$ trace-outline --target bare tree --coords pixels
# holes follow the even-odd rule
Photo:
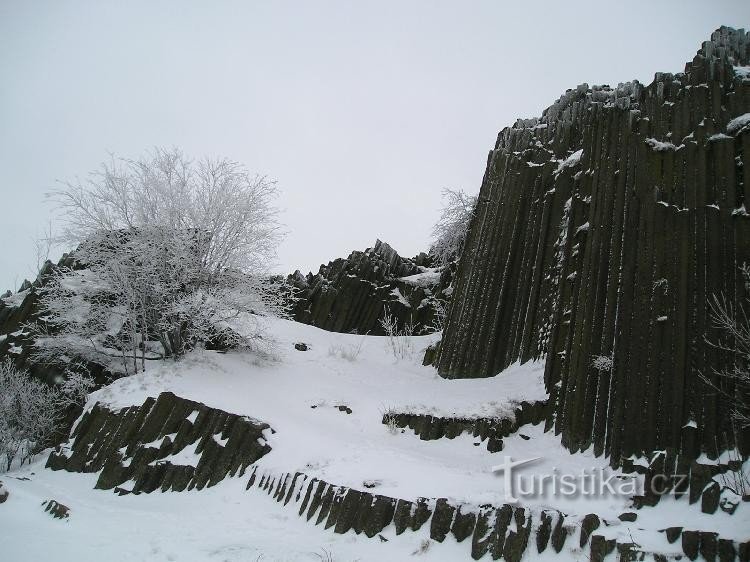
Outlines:
[[[48,445],[49,439],[57,428],[67,408],[71,405],[85,403],[86,396],[92,385],[91,380],[80,374],[69,378],[59,386],[50,386],[32,378],[26,371],[17,369],[10,359],[5,358],[0,364],[0,467],[9,471],[15,460],[28,461],[40,450]]]
[[[715,327],[719,329],[722,336],[720,340],[707,342],[712,346],[725,352],[732,358],[731,367],[713,371],[719,383],[704,375],[700,376],[705,382],[724,396],[730,404],[733,421],[740,427],[745,428],[750,427],[750,306],[734,303],[724,295],[713,295],[709,302],[710,315]],[[750,294],[750,265],[744,264],[739,268]]]
[[[281,235],[277,217],[275,184],[264,177],[250,175],[242,165],[227,159],[190,160],[178,150],[157,149],[138,160],[112,158],[85,181],[68,183],[52,195],[63,214],[65,229],[61,239],[76,246],[76,266],[57,269],[53,279],[40,290],[40,303],[47,312],[46,323],[37,329],[36,358],[52,360],[61,353],[85,358],[110,367],[118,361],[126,374],[145,370],[147,360],[181,356],[192,343],[221,336],[231,344],[247,343],[261,333],[257,323],[242,335],[229,328],[242,315],[246,324],[261,315],[284,315],[287,301],[269,273]]]
[[[459,256],[463,246],[469,225],[477,200],[477,196],[470,196],[460,189],[456,190],[447,188],[442,191],[443,199],[443,205],[440,218],[433,228],[433,242],[429,252],[439,265],[445,265]]]

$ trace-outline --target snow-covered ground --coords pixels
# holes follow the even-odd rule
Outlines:
[[[89,406],[101,401],[114,408],[139,404],[165,390],[230,412],[250,416],[270,424],[275,431],[268,439],[273,450],[256,463],[262,471],[277,473],[297,472],[361,490],[365,481],[376,485],[373,492],[399,498],[442,497],[472,505],[506,503],[503,477],[491,471],[506,458],[539,460],[523,469],[523,474],[580,474],[582,470],[605,469],[608,462],[588,452],[569,454],[552,431],[544,434],[542,426],[526,426],[504,441],[504,451],[492,454],[479,440],[465,434],[451,440],[422,441],[409,430],[392,432],[380,420],[388,409],[456,416],[511,416],[517,402],[545,399],[542,362],[514,365],[490,379],[445,380],[421,363],[423,352],[436,336],[411,337],[400,349],[412,350],[405,358],[395,359],[388,337],[335,334],[291,321],[269,321],[268,332],[275,340],[272,357],[248,352],[225,354],[197,350],[178,363],[154,364],[147,373],[122,379],[90,396]],[[246,477],[232,478],[204,491],[158,493],[119,497],[110,491],[93,490],[96,476],[45,470],[43,457],[34,465],[0,476],[11,496],[0,508],[0,560],[40,560],[53,551],[57,560],[326,560],[326,552],[335,560],[468,560],[471,546],[448,537],[442,545],[429,540],[427,528],[396,537],[392,527],[383,532],[388,542],[353,534],[336,535],[299,518],[295,509],[286,508],[254,489],[245,492]],[[640,510],[637,523],[619,523],[617,516],[628,509],[629,497],[608,495],[580,496],[549,495],[523,499],[521,504],[536,510],[551,506],[573,516],[595,512],[614,524],[601,532],[628,542],[631,535],[642,544],[675,551],[656,530],[672,526],[719,531],[722,537],[747,540],[750,512],[744,503],[732,517],[720,511],[714,517],[700,513],[700,503],[689,506],[686,499],[665,498],[657,507]],[[39,505],[49,498],[71,507],[69,520],[53,520]],[[569,552],[554,560],[587,559],[587,553]],[[296,351],[294,343],[306,343],[308,351]]]

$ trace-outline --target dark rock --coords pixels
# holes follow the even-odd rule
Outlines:
[[[461,507],[459,507],[455,515],[451,529],[452,533],[458,542],[461,542],[472,535],[476,522],[476,514],[472,512],[463,513]]]
[[[69,443],[69,453],[52,452],[46,466],[55,470],[63,469],[74,472],[99,472],[96,489],[121,488],[126,481],[134,481],[132,492],[146,492],[191,489],[214,485],[229,475],[237,475],[270,451],[262,432],[270,427],[256,420],[224,412],[165,392],[156,399],[148,398],[143,405],[112,411],[97,404],[82,417]],[[199,459],[195,466],[184,466],[161,460],[195,443]],[[277,481],[277,488],[270,488],[271,482],[266,480],[260,484],[271,493],[278,492],[282,483]],[[188,422],[187,417],[196,412],[195,423]],[[143,445],[159,441],[159,447]],[[166,436],[176,434],[174,441]]]
[[[48,500],[44,502],[43,501],[42,506],[45,506],[45,512],[49,514],[56,519],[68,519],[70,515],[70,508],[53,500]]]
[[[395,510],[396,500],[387,496],[376,495],[371,505],[371,507],[364,521],[363,528],[364,532],[368,537],[372,537],[384,529],[393,521]]]
[[[707,465],[696,463],[698,462],[693,462],[691,469],[689,480],[690,481],[689,500],[692,505],[700,499],[703,492],[706,487],[712,480],[711,468]]]
[[[538,553],[542,553],[547,548],[552,531],[552,517],[548,512],[542,511],[540,518],[540,524],[536,534],[537,550]]]
[[[401,428],[411,428],[423,440],[433,440],[445,437],[451,439],[462,433],[470,433],[482,440],[473,444],[477,446],[484,440],[489,452],[497,452],[503,449],[503,438],[516,433],[521,426],[528,423],[537,424],[546,419],[550,411],[550,406],[548,402],[524,402],[517,409],[513,418],[470,418],[440,417],[427,414],[395,413],[383,414],[382,423],[387,424],[392,423]]]
[[[491,541],[491,529],[489,523],[491,515],[496,511],[489,506],[481,507],[477,517],[477,519],[472,538],[472,544],[471,555],[474,560],[479,560],[486,554],[489,549]]]
[[[298,351],[307,351],[309,348],[307,344],[303,343],[299,342],[301,343],[296,343],[294,344],[294,348]]]
[[[343,498],[336,523],[335,530],[336,534],[344,534],[352,527],[356,517],[358,509],[360,508],[360,502],[362,498],[362,493],[354,490],[348,490]]]
[[[701,497],[701,511],[704,513],[713,514],[718,510],[721,493],[721,488],[718,482],[714,481],[705,488]]]
[[[682,531],[683,527],[670,527],[665,530],[666,537],[669,543],[671,544],[675,542],[680,538]]]
[[[414,504],[408,501],[399,499],[396,504],[394,519],[394,525],[396,530],[396,534],[400,535],[408,528],[411,523],[411,509],[413,508]]]
[[[416,333],[434,332],[438,304],[443,307],[449,298],[444,291],[449,287],[452,275],[438,275],[429,280],[423,279],[417,283],[402,278],[425,272],[425,266],[430,266],[430,260],[424,253],[412,259],[402,258],[387,244],[377,240],[374,246],[362,252],[354,251],[345,259],[338,259],[321,266],[317,274],[304,276],[298,271],[288,277],[287,281],[294,289],[297,299],[293,304],[292,314],[295,320],[335,332],[384,335],[381,321],[387,313],[395,318],[399,329],[403,329],[410,324]]]
[[[613,551],[616,545],[616,539],[607,540],[603,535],[592,535],[590,543],[590,558],[591,562],[603,562],[606,556]]]
[[[718,544],[718,548],[719,562],[734,562],[736,555],[734,544],[732,540],[723,539],[719,539]]]
[[[617,543],[616,547],[618,552],[618,562],[635,562],[638,558],[638,554],[637,545],[633,543]]]
[[[437,500],[432,518],[430,530],[430,538],[439,542],[443,542],[447,534],[450,530],[454,514],[456,510],[444,497]]]
[[[620,514],[618,517],[621,521],[626,522],[633,522],[637,520],[637,513],[633,512],[627,512]]]
[[[564,525],[565,521],[565,515],[560,514],[556,522],[554,529],[552,533],[552,544],[556,552],[558,553],[562,551],[568,535],[568,531]]]
[[[699,554],[700,540],[700,535],[698,531],[682,531],[682,549],[686,556],[691,560],[695,560]]]
[[[504,555],[507,530],[513,516],[513,508],[509,505],[504,505],[496,510],[495,525],[490,537],[489,551],[494,561]]]
[[[718,549],[718,544],[717,542],[718,534],[710,532],[700,532],[700,554],[702,555],[706,562],[715,562]]]
[[[10,494],[8,490],[3,485],[2,481],[0,481],[0,504],[5,503],[7,500]]]
[[[581,523],[580,546],[583,547],[588,541],[593,531],[599,528],[600,524],[600,518],[594,514],[587,514],[583,519]]]
[[[519,562],[523,556],[528,544],[532,523],[531,514],[527,518],[524,508],[517,508],[514,513],[515,524],[516,530],[509,532],[505,540],[503,551],[503,558],[508,562]]]
[[[424,524],[429,520],[433,513],[429,506],[429,500],[423,498],[419,498],[416,503],[416,507],[411,518],[411,529],[415,531],[419,530],[423,524]]]

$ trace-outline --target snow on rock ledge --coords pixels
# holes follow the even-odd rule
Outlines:
[[[47,467],[56,470],[63,469],[72,472],[101,472],[95,487],[99,489],[116,489],[121,493],[153,492],[157,489],[180,491],[214,485],[229,475],[243,475],[247,467],[269,452],[271,448],[266,442],[264,431],[269,430],[268,424],[208,407],[203,404],[181,398],[169,392],[163,392],[155,399],[150,397],[140,406],[134,406],[114,411],[97,404],[84,414],[73,432],[69,443],[57,448],[49,457]],[[186,455],[187,450],[195,453]]]

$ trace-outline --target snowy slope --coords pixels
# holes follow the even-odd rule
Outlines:
[[[504,503],[503,478],[490,470],[507,456],[517,459],[542,457],[525,471],[541,474],[573,474],[609,465],[589,452],[569,454],[552,431],[544,434],[542,426],[523,426],[519,432],[504,440],[505,450],[493,454],[468,433],[451,440],[422,441],[409,430],[392,432],[380,422],[387,409],[469,417],[476,416],[509,417],[518,401],[545,400],[542,362],[514,365],[494,378],[449,380],[439,378],[433,368],[420,365],[423,351],[437,336],[410,337],[407,343],[412,352],[404,359],[396,360],[387,337],[336,334],[293,322],[269,321],[268,332],[274,339],[273,354],[194,352],[179,363],[156,364],[144,374],[122,379],[91,395],[88,407],[101,401],[114,408],[141,404],[145,398],[166,391],[233,413],[251,416],[270,424],[276,433],[268,436],[272,451],[256,463],[260,470],[272,473],[298,472],[357,489],[374,485],[372,492],[409,500],[444,497],[473,506]],[[256,489],[245,491],[246,478],[232,478],[204,491],[158,493],[119,497],[110,491],[94,490],[95,476],[45,470],[43,457],[34,465],[0,477],[12,494],[0,508],[0,543],[9,560],[38,560],[53,550],[57,560],[320,560],[329,552],[335,560],[469,560],[470,544],[457,544],[450,535],[442,545],[429,540],[428,528],[396,537],[392,525],[383,533],[388,542],[353,534],[337,535],[309,523]],[[548,496],[523,500],[533,510],[552,507],[574,516],[593,512],[615,523],[599,532],[610,537],[636,537],[639,543],[667,552],[678,550],[655,531],[673,525],[718,530],[723,538],[746,539],[749,515],[745,504],[732,517],[720,511],[713,517],[700,513],[700,505],[687,506],[687,499],[665,498],[657,507],[641,510],[637,524],[621,524],[616,517],[628,509],[629,497],[582,497]],[[52,520],[39,505],[50,498],[71,507],[71,517],[65,521]],[[549,560],[587,559],[588,554],[571,550]],[[296,351],[294,343],[306,343],[308,351]]]

